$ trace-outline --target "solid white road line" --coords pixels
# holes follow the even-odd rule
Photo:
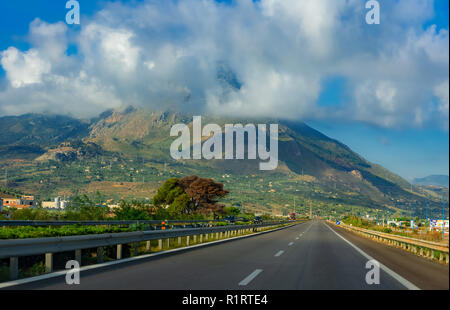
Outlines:
[[[293,242],[291,242],[287,245],[290,246],[291,246],[295,243]]]
[[[274,255],[276,257],[277,257],[281,256],[284,252],[285,251],[281,250]]]
[[[296,240],[299,240],[299,237],[296,237]]]
[[[384,265],[382,263],[378,262],[381,269],[385,271],[388,274],[399,282],[404,286],[410,290],[420,290],[420,288],[419,288],[413,284]],[[325,224],[329,229],[355,249],[358,252],[363,256],[369,260],[375,260],[371,256],[367,254],[352,243],[343,237],[331,228],[329,225]]]
[[[250,283],[253,279],[263,271],[262,269],[257,269],[253,272],[239,283],[240,286],[245,286]]]

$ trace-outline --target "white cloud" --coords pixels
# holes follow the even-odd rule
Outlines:
[[[13,47],[11,47],[1,53],[1,62],[2,66],[7,73],[7,76],[13,88],[19,88],[30,84],[41,83],[42,81],[42,75],[50,71],[51,65],[42,59],[41,58],[38,51],[34,49],[31,49],[24,53]]]
[[[192,111],[210,111],[229,115],[297,118],[316,118],[356,120],[386,127],[425,126],[448,122],[448,30],[439,30],[433,25],[424,30],[421,24],[434,16],[432,0],[417,0],[381,1],[382,14],[381,25],[366,26],[364,2],[359,0],[284,0],[238,1],[230,5],[207,0],[163,1],[148,0],[130,6],[119,2],[108,4],[96,15],[83,19],[80,32],[71,32],[64,23],[49,24],[38,19],[31,23],[29,35],[30,49],[24,52],[11,47],[0,53],[1,63],[10,86],[0,91],[0,114],[19,113],[23,111],[50,111],[87,116],[124,104],[147,105],[159,108],[170,106]],[[323,81],[332,76],[338,76],[345,80],[348,101],[332,108],[318,106],[317,101],[324,89]],[[68,41],[77,44],[78,54],[67,56]],[[222,69],[222,78],[218,79],[218,71]]]
[[[129,73],[135,71],[138,61],[140,53],[140,48],[131,42],[134,36],[132,31],[125,29],[116,29],[100,25],[96,23],[92,23],[83,29],[79,39],[81,51],[85,56],[88,63],[92,66],[98,66],[100,63],[105,69],[110,69],[116,73],[121,72]]]
[[[448,130],[449,128],[449,80],[445,80],[434,88],[434,95],[437,97],[438,101],[437,114],[438,114],[437,118],[441,120],[441,126],[444,130]]]

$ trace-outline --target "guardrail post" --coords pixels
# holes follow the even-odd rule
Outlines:
[[[122,260],[122,244],[117,244],[116,249],[116,259],[120,260],[121,258]]]
[[[197,243],[197,235],[194,235],[193,238],[193,243]]]
[[[162,251],[163,247],[162,239],[159,239],[158,242],[158,247],[160,251],[161,249]]]
[[[10,278],[11,280],[15,280],[18,279],[19,271],[18,257],[10,257]]]
[[[98,263],[102,263],[103,261],[103,253],[104,255],[103,251],[104,253],[103,249],[104,251],[103,247],[97,247],[97,261]]]
[[[149,240],[147,241],[146,242],[146,250],[147,252],[151,252],[151,241]]]
[[[216,239],[219,239],[219,233],[216,233]]]
[[[182,243],[182,238],[180,237],[178,237],[178,245],[181,245]]]
[[[200,234],[199,239],[200,239],[199,242],[202,243],[203,243],[203,234]]]
[[[82,251],[81,249],[77,249],[76,251],[75,249],[75,259],[78,263],[80,267],[82,264]]]
[[[45,272],[48,273],[54,272],[53,271],[53,253],[46,253],[45,256]]]
[[[166,248],[170,248],[170,238],[167,238],[166,241]]]
[[[188,247],[190,244],[190,236],[186,236],[186,243]]]
[[[443,253],[441,251],[440,254],[439,260],[441,263],[444,259]]]

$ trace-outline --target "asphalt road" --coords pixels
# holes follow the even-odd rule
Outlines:
[[[133,289],[170,290],[174,289],[225,290],[309,290],[313,289],[326,290],[399,290],[408,289],[410,284],[422,289],[448,289],[449,275],[448,267],[372,241],[350,233],[321,221],[311,221],[285,229],[261,235],[180,252],[82,272],[80,285],[67,285],[63,276],[12,287],[9,289]],[[365,269],[369,258],[374,258],[382,264],[379,284],[366,284],[366,273],[372,269]]]

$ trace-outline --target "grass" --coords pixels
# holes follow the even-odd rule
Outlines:
[[[435,242],[441,242],[443,241],[441,232],[436,231],[428,232],[425,234],[420,234],[417,230],[413,232],[404,231],[400,231],[396,230],[391,227],[386,227],[378,226],[374,225],[368,221],[357,217],[352,216],[344,219],[343,222],[348,225],[352,225],[353,226],[371,230],[406,237],[418,239]]]

